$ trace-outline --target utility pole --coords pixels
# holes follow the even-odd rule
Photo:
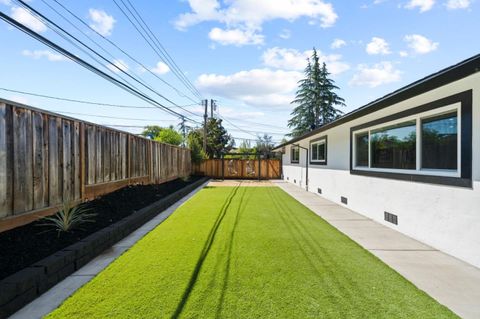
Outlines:
[[[203,149],[206,153],[207,145],[207,127],[208,109],[208,99],[207,99],[203,100],[203,101],[205,109],[204,118],[204,124]]]
[[[182,120],[181,124],[181,128],[183,136],[183,145],[185,148],[186,144],[186,127],[185,122],[186,124],[185,117],[182,116],[181,120]]]
[[[216,103],[216,100],[211,99],[210,105],[211,107],[211,118],[214,118],[214,110],[215,112],[217,107]]]

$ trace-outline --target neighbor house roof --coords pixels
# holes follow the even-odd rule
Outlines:
[[[329,123],[311,131],[301,136],[292,139],[275,147],[274,150],[304,139],[337,126],[359,118],[363,116],[416,96],[461,79],[480,71],[480,53],[457,64],[449,67],[423,78],[397,90],[354,110],[335,120]]]

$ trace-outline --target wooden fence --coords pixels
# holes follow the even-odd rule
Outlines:
[[[41,216],[53,213],[64,201],[79,202],[113,191],[126,185],[140,183],[145,184],[163,182],[191,174],[190,150],[183,148],[159,143],[128,133],[14,103],[6,100],[0,100],[0,231],[23,224]]]
[[[221,179],[221,178],[238,179],[277,179],[281,178],[281,162],[277,159],[224,159],[208,159],[199,164],[194,164],[194,170],[195,174]]]

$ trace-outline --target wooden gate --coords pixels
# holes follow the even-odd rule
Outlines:
[[[221,179],[223,178],[228,179],[281,179],[281,163],[279,159],[233,159],[227,158],[225,159],[208,159],[199,164],[194,165],[194,170],[195,174]]]

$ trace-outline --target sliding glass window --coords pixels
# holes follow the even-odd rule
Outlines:
[[[380,171],[395,173],[409,173],[414,172],[425,175],[436,175],[456,177],[460,177],[460,134],[459,107],[448,106],[441,109],[424,112],[393,121],[365,128],[360,127],[358,132],[353,131],[353,168],[364,170]]]
[[[458,164],[458,137],[457,116],[457,112],[454,112],[422,120],[422,168],[427,169],[434,169],[457,170]]]
[[[414,121],[407,122],[371,131],[371,151],[372,161],[371,166],[375,168],[408,169],[416,169],[416,122]]]

